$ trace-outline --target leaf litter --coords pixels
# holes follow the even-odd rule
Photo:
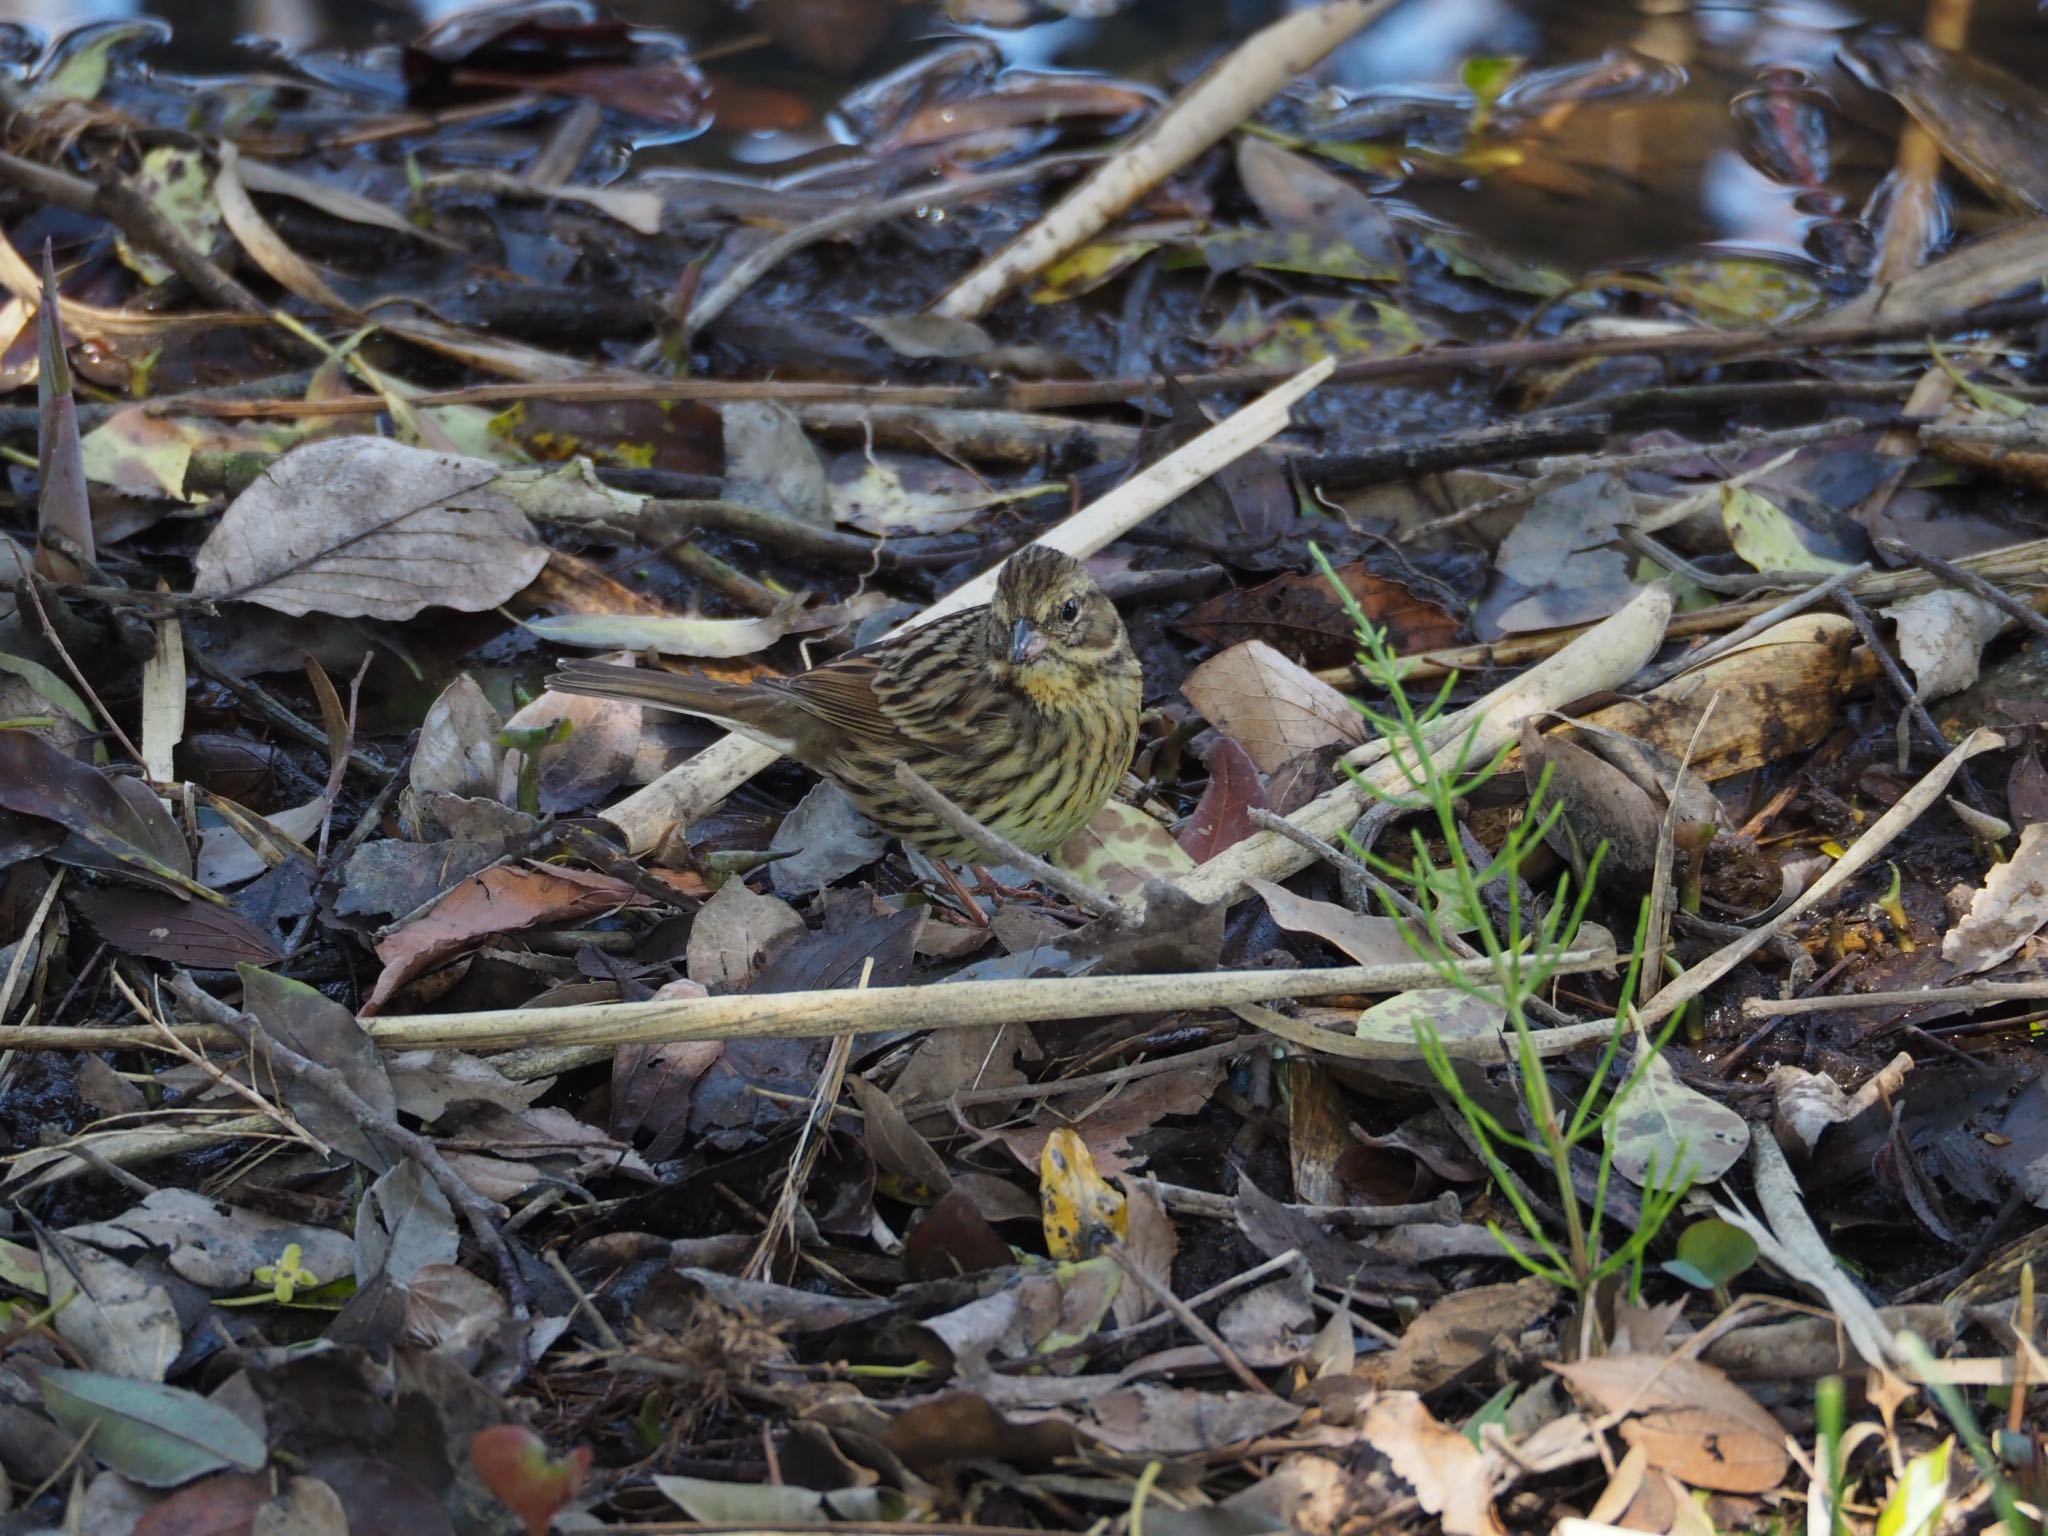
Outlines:
[[[1022,69],[990,37],[1156,24],[1115,4],[911,6],[988,34],[938,43],[858,0],[762,5],[724,42],[550,10],[457,16],[306,91],[225,73],[200,97],[155,68],[160,24],[90,26],[14,55],[0,323],[16,496],[0,548],[0,1509],[22,1529],[532,1532],[694,1522],[1157,1530],[1782,1529],[2039,1529],[2041,1170],[2043,548],[2025,508],[2042,483],[2037,96],[1989,40],[1857,33],[1761,71],[1552,41],[1542,59],[1451,58],[1442,79],[1365,83],[1349,59],[1383,7],[1341,0]],[[1079,554],[1120,607],[1147,679],[1138,749],[1111,801],[1039,871],[989,858],[945,870],[869,826],[843,793],[689,718],[545,689],[568,647],[745,684],[864,646],[1040,539]],[[1749,250],[1707,242],[1703,164],[1726,146],[1777,219]]]

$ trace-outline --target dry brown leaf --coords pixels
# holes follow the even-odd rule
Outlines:
[[[686,967],[688,978],[708,988],[732,987],[744,981],[760,967],[765,954],[805,929],[804,920],[785,901],[752,890],[734,878],[720,888],[694,919],[687,942]]]
[[[1137,1456],[1157,1457],[1195,1454],[1253,1440],[1295,1423],[1303,1410],[1277,1397],[1241,1392],[1222,1392],[1143,1384],[1095,1397],[1087,1406],[1092,1417],[1086,1430],[1112,1448]]]
[[[1630,1445],[1642,1445],[1652,1464],[1694,1487],[1734,1493],[1760,1493],[1779,1486],[1791,1465],[1782,1427],[1753,1398],[1716,1369],[1692,1358],[1619,1355],[1552,1365],[1582,1400],[1605,1413],[1625,1413],[1619,1432]]]
[[[1182,685],[1182,693],[1208,721],[1243,746],[1261,771],[1270,774],[1293,757],[1334,743],[1363,741],[1364,722],[1341,693],[1263,642],[1251,641],[1231,648],[1197,667]]]
[[[1534,1276],[1513,1283],[1489,1285],[1448,1295],[1420,1315],[1405,1329],[1392,1352],[1367,1359],[1364,1372],[1386,1390],[1430,1392],[1451,1382],[1475,1366],[1494,1357],[1496,1340],[1517,1337],[1553,1309],[1560,1294],[1554,1285]]]
[[[1414,958],[1413,948],[1392,919],[1361,914],[1334,903],[1299,896],[1274,882],[1255,878],[1247,880],[1247,886],[1264,898],[1275,922],[1289,931],[1309,933],[1326,941],[1362,965],[1404,963]]]
[[[542,746],[537,755],[539,810],[548,813],[577,812],[592,805],[628,779],[642,740],[642,707],[634,703],[547,691],[520,708],[506,723],[507,730],[546,729],[565,719],[571,724],[567,738]],[[499,801],[517,805],[519,781],[528,754],[515,748],[505,752],[496,789]],[[602,659],[624,661],[622,654]]]
[[[1071,1127],[1079,1132],[1104,1176],[1121,1172],[1138,1161],[1129,1156],[1128,1139],[1152,1127],[1164,1115],[1196,1114],[1207,1102],[1222,1074],[1221,1063],[1206,1063],[1196,1067],[1139,1080],[1104,1101],[1093,1096],[1069,1095],[1067,1103],[1054,1105],[1072,1117]],[[1056,1127],[1050,1123],[1001,1133],[1001,1139],[1025,1167],[1036,1169],[1045,1145]]]
[[[376,947],[384,968],[360,1012],[366,1017],[374,1014],[408,981],[471,944],[498,933],[591,917],[625,906],[646,906],[651,900],[620,880],[567,867],[519,865],[489,868],[455,886],[427,915],[384,937]]]

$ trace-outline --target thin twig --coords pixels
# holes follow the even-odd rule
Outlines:
[[[194,291],[211,304],[253,315],[267,314],[267,307],[203,253],[152,203],[125,182],[116,180],[98,184],[20,157],[0,151],[0,177],[67,209],[99,216],[116,225],[135,245],[158,256],[191,285]]]
[[[738,262],[690,308],[685,326],[693,334],[708,326],[772,268],[808,245],[929,208],[942,207],[1042,179],[1048,175],[1102,161],[1107,155],[1101,150],[1048,156],[1019,166],[931,186],[921,186],[872,202],[857,202],[803,223],[756,248]]]
[[[1884,426],[1911,425],[1890,420],[1846,417],[1806,426],[1768,431],[1750,431],[1712,443],[1675,445],[1623,453],[1596,454],[1543,462],[1537,477],[1524,484],[1412,528],[1399,535],[1404,544],[1445,531],[1484,517],[1526,508],[1547,493],[1594,472],[1622,473],[1664,467],[1696,457],[1728,456],[1776,448],[1802,446],[1852,436]]]
[[[1100,1353],[1136,1339],[1140,1335],[1162,1328],[1178,1320],[1177,1312],[1163,1310],[1132,1325],[1096,1334],[1077,1343],[1018,1360],[995,1362],[992,1369],[1002,1373],[1038,1373],[1054,1362]],[[1201,1307],[1245,1289],[1274,1273],[1305,1265],[1300,1249],[1291,1248],[1258,1265],[1233,1276],[1187,1299],[1189,1309]]]
[[[497,1266],[524,1351],[525,1325],[530,1316],[530,1292],[523,1272],[498,1228],[499,1210],[452,1167],[431,1139],[408,1129],[364,1100],[338,1071],[303,1055],[264,1030],[255,1018],[205,993],[188,975],[180,973],[171,980],[171,989],[185,1006],[201,1017],[234,1033],[253,1058],[261,1056],[291,1077],[314,1088],[350,1116],[363,1131],[418,1162],[466,1220],[476,1238]]]
[[[2048,312],[2048,298],[2029,299],[1906,318],[1729,331],[1698,328],[1648,335],[1583,335],[1432,348],[1395,357],[1356,358],[1340,363],[1329,380],[1343,384],[1575,362],[1598,357],[1686,355],[1703,359],[1755,354],[1777,358],[1813,349],[1908,337],[1927,337],[2036,321]],[[633,401],[719,401],[757,399],[1036,410],[1111,405],[1155,394],[1165,386],[1159,375],[1147,374],[1083,380],[1052,379],[998,382],[986,385],[863,385],[819,380],[629,379],[514,381],[423,392],[411,402],[418,408],[455,404],[499,404],[529,398],[576,404]],[[223,419],[374,414],[387,408],[383,395],[373,394],[318,400],[233,400],[183,393],[150,403],[152,414],[208,415]],[[1180,376],[1181,384],[1195,394],[1247,393],[1269,389],[1293,376],[1293,367],[1239,365]]]
[[[898,761],[895,771],[896,783],[923,808],[939,818],[951,832],[973,844],[996,864],[1007,864],[1026,871],[1031,877],[1090,914],[1109,918],[1119,926],[1128,928],[1138,919],[1113,898],[1029,852],[976,820],[922,777],[906,762]]]
[[[1298,1203],[1285,1204],[1284,1210],[1316,1220],[1330,1222],[1348,1228],[1381,1228],[1426,1223],[1455,1227],[1463,1216],[1457,1196],[1447,1191],[1434,1200],[1381,1206],[1338,1206]],[[1153,1187],[1169,1211],[1213,1219],[1234,1220],[1240,1208],[1233,1196],[1154,1182]]]
[[[2048,981],[2004,982],[1950,983],[1938,991],[1919,989],[1843,994],[1820,997],[1783,999],[1753,998],[1742,1003],[1743,1016],[1752,1018],[1815,1013],[1877,1007],[1924,1008],[1928,1007],[1967,1008],[2005,1002],[2038,1002],[2048,999]]]
[[[35,609],[41,631],[82,693],[122,747],[136,764],[146,764],[146,759],[112,715],[77,665],[59,636],[44,605],[40,591],[41,579],[32,574],[17,585],[17,590],[27,593]]]
[[[1121,1242],[1112,1242],[1107,1250],[1127,1276],[1135,1280],[1154,1300],[1171,1313],[1243,1383],[1256,1394],[1278,1398],[1278,1394],[1254,1373],[1232,1347],[1192,1310],[1191,1306],[1172,1294],[1170,1290],[1145,1271]]]
[[[230,671],[208,656],[204,648],[195,647],[187,653],[196,670],[230,690],[257,715],[276,728],[325,753],[333,750],[327,732],[306,721],[259,684]],[[360,749],[351,749],[346,759],[350,764],[380,782],[391,776],[391,770],[379,760]]]

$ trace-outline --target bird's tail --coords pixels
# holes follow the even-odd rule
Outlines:
[[[697,676],[583,660],[565,661],[562,670],[548,677],[546,686],[556,691],[651,705],[729,722],[737,722],[735,696],[745,692],[734,685]]]

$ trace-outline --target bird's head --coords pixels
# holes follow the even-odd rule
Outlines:
[[[1036,543],[1016,552],[1003,568],[991,607],[988,641],[995,670],[1016,682],[1042,706],[1050,708],[1069,703],[1108,666],[1128,653],[1128,640],[1119,614],[1077,559]]]

